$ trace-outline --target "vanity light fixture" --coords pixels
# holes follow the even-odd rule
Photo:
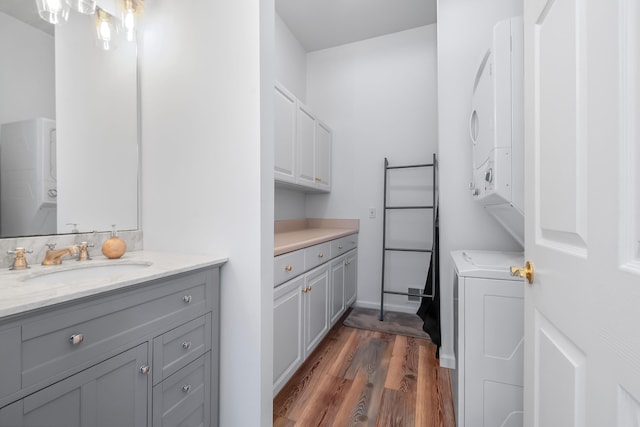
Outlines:
[[[116,48],[117,34],[116,28],[111,15],[99,7],[96,10],[96,25],[97,45],[104,50],[112,50]]]
[[[96,10],[96,0],[66,0],[66,1],[72,9],[80,13],[88,15],[93,15]]]
[[[66,0],[36,0],[39,16],[44,20],[52,24],[60,24],[66,22],[68,19],[70,7]]]
[[[116,48],[117,44],[117,31],[123,31],[128,41],[136,42],[136,33],[138,22],[143,6],[143,0],[118,0],[122,11],[121,16],[117,19],[104,9],[97,5],[97,0],[36,0],[38,11],[41,18],[49,23],[56,24],[64,23],[68,20],[69,12],[71,8],[76,11],[83,14],[96,16],[96,24],[97,46],[104,50],[112,50]]]

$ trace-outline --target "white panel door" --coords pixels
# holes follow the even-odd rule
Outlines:
[[[330,294],[330,303],[329,307],[330,311],[330,325],[332,326],[337,321],[344,310],[345,297],[344,293],[346,260],[345,256],[341,256],[331,262]]]
[[[318,189],[330,191],[331,187],[331,164],[332,142],[332,132],[329,127],[318,120],[316,130],[316,139],[315,164],[316,168],[315,173],[315,181]]]
[[[298,183],[309,186],[315,186],[315,144],[316,138],[315,133],[316,125],[316,121],[315,117],[307,107],[299,103],[298,106],[297,132],[298,138],[298,169],[297,173]]]
[[[304,314],[305,318],[304,323],[305,327],[304,336],[304,356],[308,356],[325,335],[329,328],[329,264],[326,263],[305,276],[304,301]]]
[[[357,294],[357,250],[353,250],[347,254],[345,264],[344,296],[345,302],[345,308],[349,307],[353,303],[355,302]]]
[[[640,265],[639,259],[640,187],[638,180],[640,141],[640,6],[637,0],[533,0],[524,2],[525,48],[525,205],[526,217],[525,256],[535,263],[535,281],[525,289],[525,426],[614,426],[637,427],[640,423]]]
[[[274,318],[273,322],[274,338],[273,379],[273,388],[274,396],[284,385],[302,363],[304,357],[303,352],[303,290],[305,282],[304,276],[300,276],[274,288]]]
[[[275,105],[274,109],[275,123],[275,141],[274,176],[275,180],[294,183],[296,178],[295,173],[296,156],[297,152],[296,147],[296,116],[297,112],[296,103],[296,98],[289,92],[279,85],[275,85]]]

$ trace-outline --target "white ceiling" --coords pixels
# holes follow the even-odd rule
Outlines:
[[[275,0],[276,11],[308,52],[349,43],[434,23],[436,22],[436,0]],[[37,13],[34,0],[0,0],[0,11],[16,18],[52,35],[54,26],[40,19]]]
[[[35,0],[0,0],[0,12],[4,13],[43,31],[49,34],[53,35],[54,29],[54,25],[48,23],[41,19],[38,14]]]
[[[436,0],[275,0],[276,11],[299,41],[307,52],[323,49],[435,23],[436,19]]]

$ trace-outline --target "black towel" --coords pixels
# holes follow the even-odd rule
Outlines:
[[[439,234],[438,213],[436,209],[435,216],[436,214],[435,223],[436,223],[429,268],[424,290],[424,294],[433,295],[433,299],[428,297],[423,297],[419,308],[417,314],[424,322],[423,329],[430,337],[432,342],[437,346],[436,357],[439,357],[439,351],[441,343],[440,306],[439,285],[440,281],[439,268]]]

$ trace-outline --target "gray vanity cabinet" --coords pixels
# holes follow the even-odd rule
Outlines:
[[[0,385],[0,427],[17,426],[67,427],[124,426],[138,427],[191,425],[208,426],[218,425],[219,268],[206,268],[134,285],[117,290],[14,316],[10,319],[0,319],[0,379],[7,381]]]

